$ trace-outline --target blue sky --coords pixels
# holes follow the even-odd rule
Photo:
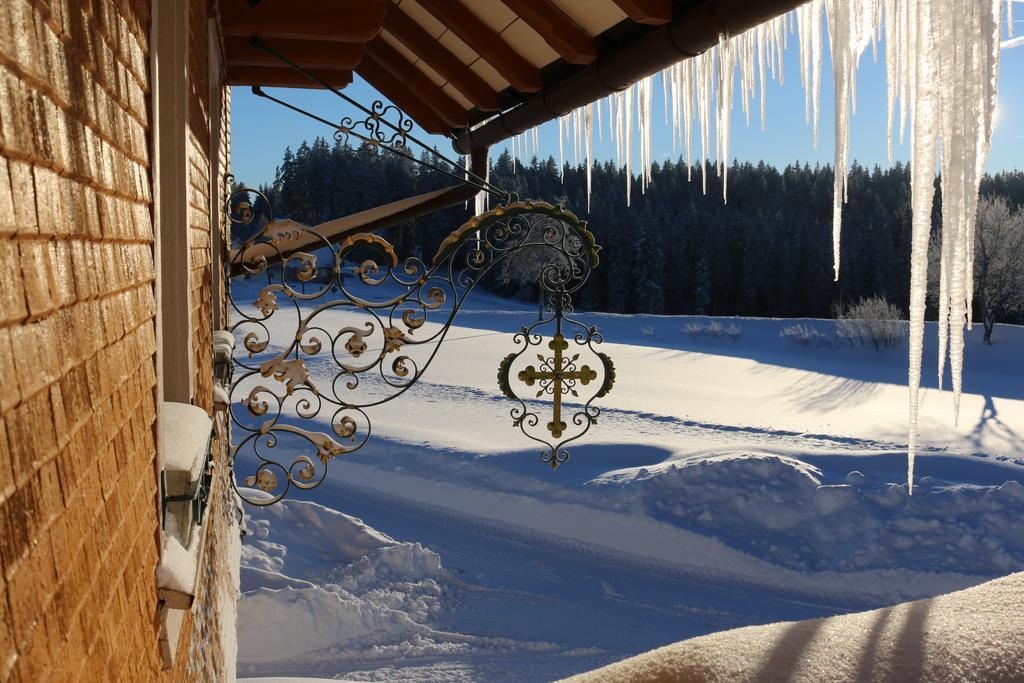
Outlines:
[[[755,101],[748,128],[737,97],[733,114],[730,156],[739,160],[764,161],[780,166],[792,162],[831,163],[833,156],[834,97],[828,51],[822,69],[820,140],[814,149],[810,127],[805,125],[803,89],[800,82],[798,52],[792,39],[785,57],[785,85],[768,81],[766,131],[760,129],[758,105]],[[232,94],[232,168],[237,179],[253,186],[271,180],[286,147],[295,147],[318,136],[330,138],[332,129],[252,94],[248,87],[235,87]],[[1002,51],[996,130],[987,166],[988,172],[1024,168],[1024,43]],[[870,48],[860,61],[857,110],[851,121],[850,157],[865,165],[886,165],[886,93],[884,61],[874,62]],[[327,91],[267,89],[270,93],[333,121],[359,112]],[[655,126],[652,137],[652,156],[657,160],[678,157],[683,150],[673,150],[670,128],[664,124],[662,82],[658,77],[654,96]],[[540,128],[541,155],[559,157],[557,122],[551,121]],[[368,106],[373,100],[384,98],[359,77],[345,89],[346,94]],[[615,150],[605,133],[603,143],[596,145],[595,156],[599,159],[614,158]],[[419,130],[419,134],[450,156],[454,156],[449,141],[439,136],[430,136]],[[907,160],[907,149],[894,144],[894,159]],[[1024,18],[1015,20],[1016,35],[1024,34]],[[1018,4],[1018,18],[1024,13],[1024,6]],[[698,140],[694,135],[694,154],[698,152]],[[505,145],[491,151],[495,157]],[[567,144],[568,162],[573,160]]]

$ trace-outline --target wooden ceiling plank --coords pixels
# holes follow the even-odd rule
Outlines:
[[[270,39],[266,43],[275,50],[304,68],[317,68],[350,70],[358,66],[363,54],[364,44],[316,40]],[[270,53],[253,47],[247,37],[236,36],[225,38],[226,61],[231,65],[258,66],[283,66],[280,60]]]
[[[621,8],[633,22],[652,25],[660,25],[668,23],[672,18],[672,0],[614,0],[615,4]]]
[[[540,34],[544,41],[567,62],[573,64],[589,64],[597,58],[598,50],[590,36],[576,23],[548,0],[502,0],[504,4],[517,13],[522,20]]]
[[[428,65],[440,74],[467,99],[482,111],[497,111],[500,107],[498,95],[483,79],[457,58],[399,8],[395,7],[389,13],[385,21],[385,28],[414,52]]]
[[[535,92],[541,90],[542,82],[539,70],[527,61],[511,46],[461,3],[457,0],[418,0],[420,4],[495,68],[514,88],[523,92]]]
[[[228,65],[226,83],[230,85],[261,85],[271,87],[310,88],[321,88],[323,87],[287,66],[269,66]],[[352,70],[322,69],[309,69],[310,72],[330,85],[341,89],[352,82]]]
[[[264,1],[251,8],[246,0],[221,0],[221,12],[224,35],[229,36],[259,36],[265,38],[310,39],[328,40],[342,42],[366,42],[379,34],[390,4],[389,0],[346,0],[344,7],[321,0]]]
[[[445,93],[420,70],[397,50],[386,42],[383,38],[378,37],[366,45],[366,54],[371,56],[382,66],[403,84],[408,91],[436,113],[451,129],[468,127],[468,117],[465,109]]]
[[[403,82],[394,76],[382,65],[375,58],[372,54],[366,53],[357,71],[364,78],[385,97],[398,107],[428,133],[439,134],[447,134],[451,132],[451,127],[444,122],[439,115],[418,98],[413,95]]]

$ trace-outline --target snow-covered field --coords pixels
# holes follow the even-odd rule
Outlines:
[[[494,378],[500,358],[514,349],[512,333],[536,317],[536,309],[478,292],[472,297],[421,383],[393,402],[369,411],[374,435],[362,450],[331,462],[327,482],[318,489],[265,509],[248,508],[239,611],[239,673],[244,676],[313,676],[359,680],[547,680],[588,669],[683,638],[744,625],[838,613],[946,592],[1024,567],[1024,425],[1024,329],[998,326],[992,347],[983,347],[978,329],[968,335],[963,401],[958,425],[953,422],[951,397],[926,381],[914,496],[906,495],[907,350],[876,351],[840,345],[802,345],[779,335],[793,321],[736,319],[739,337],[706,338],[683,331],[701,318],[580,314],[601,328],[618,373],[615,388],[600,404],[603,414],[584,440],[570,445],[571,458],[555,472],[538,460],[537,449],[514,428]],[[273,343],[282,344],[294,333],[294,320],[281,310],[272,318]],[[312,378],[323,385],[334,377],[327,359],[309,364]],[[357,321],[354,313],[329,312],[327,327],[337,329]],[[236,288],[236,300],[253,301],[255,289],[245,282]],[[832,339],[831,321],[802,321]],[[933,326],[924,353],[936,353]]]

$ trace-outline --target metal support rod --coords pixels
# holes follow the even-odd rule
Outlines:
[[[399,155],[445,173],[450,176],[465,181],[503,200],[508,200],[509,194],[468,169],[462,169],[460,165],[446,157],[435,149],[406,130],[389,121],[377,112],[372,111],[357,101],[305,69],[268,45],[260,37],[252,37],[250,41],[252,46],[273,56],[297,72],[363,112],[373,120],[396,132],[404,140],[410,140],[420,147],[452,167],[461,169],[465,177],[460,177],[432,165],[426,164],[413,155],[404,154],[390,147],[360,135],[345,126],[339,126],[291,105],[286,104],[257,90],[260,86],[253,86],[253,92],[285,105],[289,108],[332,126],[343,133],[354,135],[365,142],[388,150]]]
[[[419,165],[429,168],[461,182],[468,184],[492,195],[506,202],[510,194],[485,181],[477,182],[478,176],[470,171],[463,169],[464,176],[418,158],[413,155],[369,137],[356,132],[348,127],[342,126],[271,95],[263,91],[260,86],[254,84],[251,88],[253,94],[262,97],[332,128],[345,135],[350,135],[369,145],[386,150]],[[441,155],[437,154],[447,162],[452,163]],[[451,164],[457,168],[462,168],[456,164]]]

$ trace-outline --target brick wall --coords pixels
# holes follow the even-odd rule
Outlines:
[[[211,280],[210,160],[209,63],[208,15],[206,0],[189,0],[189,126],[187,136],[188,180],[189,208],[188,207],[192,333],[195,402],[209,412],[212,408],[212,313]]]
[[[149,123],[149,0],[0,0],[0,388],[0,680],[155,680],[160,674],[155,568],[159,549],[155,457],[156,340]],[[200,609],[185,620],[175,670],[161,675],[164,680],[214,680],[223,664],[218,599],[236,589],[222,553],[211,551],[201,572]],[[196,238],[193,256],[199,293],[194,313],[199,403],[208,409],[210,309],[208,243]],[[233,532],[227,485],[219,478],[206,543],[226,548]],[[191,213],[193,233],[209,233],[208,204]],[[197,179],[210,170],[196,153],[193,173]],[[224,449],[217,449],[223,472]]]

